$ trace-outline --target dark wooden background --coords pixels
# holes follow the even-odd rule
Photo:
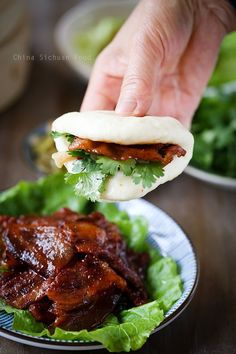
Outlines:
[[[192,302],[182,315],[170,325],[151,337],[139,354],[236,354],[236,280],[235,276],[236,264],[236,192],[219,189],[195,180],[183,174],[174,181],[162,186],[156,191],[149,194],[146,199],[164,209],[180,223],[191,239],[196,247],[200,261],[201,271],[198,289]],[[59,16],[77,2],[70,0],[29,0],[32,35],[32,52],[36,59],[31,61],[31,71],[28,85],[24,94],[13,106],[0,115],[0,189],[4,189],[13,185],[21,179],[35,179],[36,175],[24,160],[22,152],[22,142],[26,134],[33,128],[42,122],[52,119],[65,112],[79,109],[86,87],[74,73],[65,67],[62,62],[39,61],[39,55],[55,53],[52,34],[54,26]],[[33,348],[0,338],[0,354],[45,354],[60,352]],[[105,350],[98,353],[106,353]]]

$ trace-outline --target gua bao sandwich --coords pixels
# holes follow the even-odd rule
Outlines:
[[[65,166],[68,172],[65,177],[67,183],[74,185],[75,191],[78,195],[82,195],[92,200],[102,200],[117,201],[135,199],[143,196],[160,185],[178,176],[185,168],[192,157],[193,145],[193,135],[177,120],[170,117],[156,117],[152,116],[138,117],[131,116],[127,117],[121,117],[112,111],[93,111],[91,112],[75,112],[67,113],[56,119],[52,125],[52,132],[57,150],[53,157],[58,167]]]

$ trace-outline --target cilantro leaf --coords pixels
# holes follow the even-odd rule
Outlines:
[[[195,140],[195,144],[191,164],[196,167],[209,172],[216,174],[233,178],[236,178],[236,160],[235,156],[236,146],[236,92],[227,85],[225,86],[214,87],[208,88],[195,114],[192,126],[192,130]]]
[[[64,179],[67,184],[73,185],[77,184],[78,180],[78,176],[77,174],[67,173],[64,175]]]
[[[127,161],[114,160],[107,157],[101,157],[96,160],[96,163],[100,165],[100,169],[103,173],[114,176],[119,170],[123,172],[126,176],[130,176],[131,175],[134,168],[135,168],[136,162],[134,159],[126,160]]]
[[[74,135],[66,133],[61,133],[57,131],[51,131],[51,135],[53,139],[55,139],[59,137],[65,137],[69,143],[72,143],[75,137]]]
[[[106,176],[100,172],[91,172],[89,173],[83,172],[75,174],[67,174],[65,177],[65,182],[74,185],[74,190],[76,195],[80,196],[82,195],[92,201],[96,201],[100,197],[100,193],[104,190],[104,186],[103,185],[105,181]]]
[[[113,176],[114,175],[118,172],[119,168],[119,163],[117,163],[117,161],[111,159],[106,157],[101,157],[97,159],[96,163],[99,164],[99,167],[101,171],[105,174],[109,174]]]
[[[50,133],[53,139],[54,137],[54,139],[60,137],[64,135],[64,133],[62,133],[55,131],[51,131],[51,133]]]
[[[65,174],[65,179],[66,183],[74,185],[74,188],[76,195],[81,195],[93,201],[97,200],[102,192],[105,190],[105,180],[107,179],[107,175],[100,170],[99,166],[90,154],[80,151],[76,151],[84,158],[74,161],[72,169],[72,173]]]
[[[164,175],[163,168],[161,164],[157,162],[140,162],[133,159],[126,160],[124,161],[114,160],[107,157],[99,157],[95,162],[100,165],[100,170],[105,174],[113,176],[119,171],[121,171],[127,176],[131,176],[134,183],[137,184],[142,183],[143,187],[151,187],[153,183],[155,183],[156,179]]]
[[[156,162],[152,162],[150,163],[138,163],[132,173],[132,179],[135,184],[140,184],[141,182],[144,188],[146,187],[149,188],[156,182],[156,179],[164,175],[163,167],[160,163]]]
[[[80,150],[69,150],[67,151],[68,155],[69,155],[73,157],[81,157],[80,154]]]
[[[70,134],[65,134],[65,136],[68,142],[71,143],[72,143],[75,137],[74,135]]]
[[[84,158],[92,158],[92,155],[89,153],[81,149],[77,149],[75,150],[71,150],[67,151],[70,156]]]
[[[121,162],[120,160],[120,169],[126,176],[130,176],[138,163],[139,162],[135,162],[137,161],[133,159],[129,159],[129,160]]]
[[[86,170],[86,163],[85,161],[81,159],[82,160],[77,160],[73,163],[73,167],[72,170],[73,174],[77,174],[83,172],[87,171]]]
[[[85,155],[84,156],[84,157],[78,160],[77,160],[73,163],[73,167],[72,171],[73,173],[88,172],[86,173],[95,172],[102,172],[99,167],[99,165],[97,165],[95,160],[91,157],[93,156]]]
[[[67,174],[65,177],[66,182],[75,186],[76,195],[81,195],[93,201],[99,198],[101,193],[106,190],[106,182],[108,178],[115,175],[119,171],[123,172],[123,175],[130,176],[135,184],[141,184],[145,187],[150,188],[156,181],[156,179],[164,175],[163,166],[157,162],[140,162],[134,159],[125,160],[125,161],[116,160],[103,156],[97,156],[81,150],[76,150],[74,151],[69,151],[74,155],[71,155],[80,158],[73,163],[72,173]]]

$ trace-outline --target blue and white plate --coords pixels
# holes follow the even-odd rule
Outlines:
[[[161,329],[178,317],[191,301],[197,285],[199,273],[199,267],[196,254],[192,244],[184,232],[172,218],[160,209],[145,200],[140,199],[131,201],[119,203],[120,209],[126,210],[131,216],[138,215],[142,215],[149,221],[149,235],[148,240],[151,245],[159,250],[164,256],[167,255],[173,258],[177,263],[179,267],[181,276],[183,283],[183,293],[181,297],[171,308],[165,315],[165,320],[155,329],[153,333]],[[75,350],[92,350],[101,349],[104,347],[97,343],[89,343],[78,341],[57,340],[48,338],[40,338],[24,334],[18,331],[12,330],[12,322],[13,316],[2,311],[0,314],[0,336],[21,343],[37,347],[70,351]]]

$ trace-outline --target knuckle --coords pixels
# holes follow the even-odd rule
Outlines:
[[[109,61],[113,60],[115,56],[114,57],[115,47],[110,44],[102,50],[98,55],[96,58],[94,65],[95,66],[99,67],[103,67],[106,66]]]
[[[94,64],[94,71],[103,73],[116,77],[122,77],[124,74],[125,70],[127,66],[127,59],[124,52],[121,48],[112,46],[108,46],[99,54]]]
[[[126,91],[127,93],[132,92],[138,97],[144,97],[149,95],[150,87],[150,83],[145,78],[141,77],[138,75],[133,74],[127,76],[123,84],[123,85],[122,89]]]
[[[97,69],[97,67],[102,67],[104,64],[105,66],[105,64],[107,60],[107,54],[104,49],[97,57],[95,62],[94,65]]]

